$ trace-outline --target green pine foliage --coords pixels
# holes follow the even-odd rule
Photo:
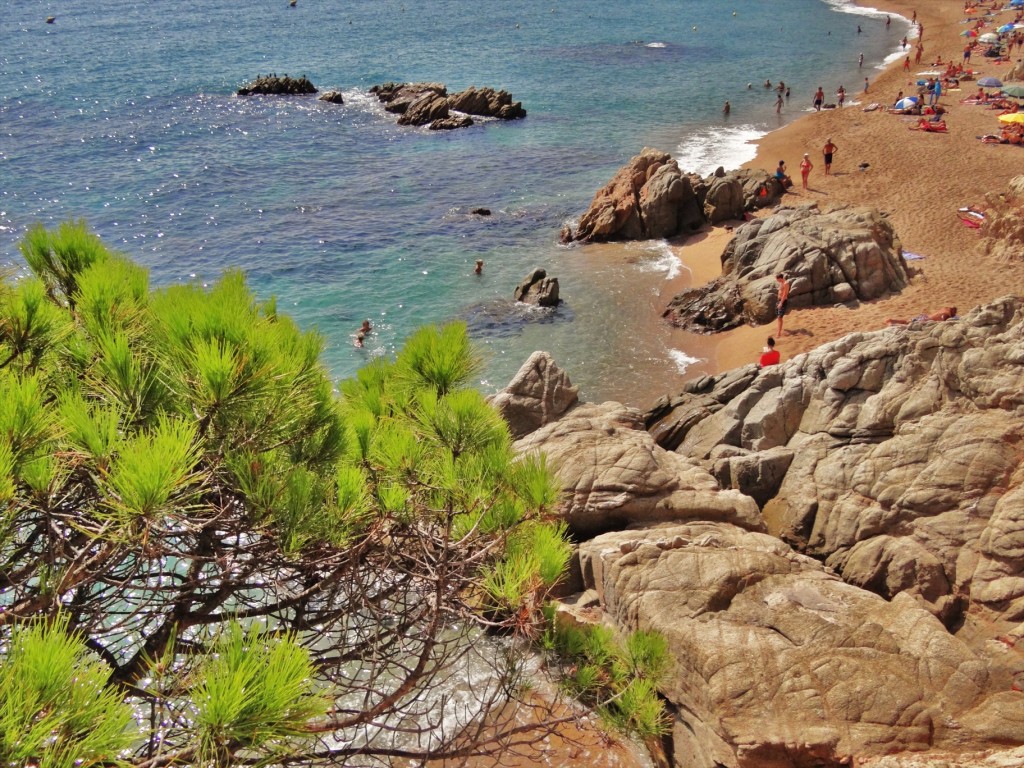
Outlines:
[[[36,765],[40,768],[77,768],[100,765],[124,765],[123,759],[136,736],[131,729],[132,713],[118,690],[105,686],[110,669],[87,649],[81,639],[69,633],[67,616],[60,616],[52,622],[37,621],[29,625],[17,626],[2,639],[4,654],[0,668],[0,766]]]
[[[657,687],[669,672],[670,660],[666,638],[658,633],[650,631],[635,631],[621,640],[610,627],[603,625],[580,625],[558,620],[553,604],[548,604],[543,610],[546,626],[539,643],[561,670],[563,686],[568,693],[597,710],[609,727],[643,739],[664,735],[668,729],[668,721]]]
[[[198,749],[198,765],[227,765],[233,752],[243,749],[249,754],[269,753],[276,757],[297,753],[310,737],[309,723],[327,711],[329,700],[315,683],[315,670],[308,651],[297,644],[293,636],[273,634],[257,626],[244,630],[237,622],[231,622],[213,645],[213,654],[207,658],[196,674],[200,682],[191,692]]]
[[[147,271],[108,248],[80,222],[30,230],[21,248],[34,277],[0,284],[0,575],[0,627],[16,627],[0,645],[0,681],[32,687],[37,644],[54,643],[65,681],[27,708],[1,696],[5,751],[0,764],[88,765],[90,760],[222,765],[302,750],[309,730],[358,729],[399,717],[460,655],[453,626],[534,633],[540,621],[539,609],[570,557],[564,527],[550,520],[559,491],[542,457],[515,458],[506,425],[469,384],[480,363],[461,323],[418,330],[393,360],[379,359],[336,388],[320,360],[324,340],[254,297],[241,272],[229,271],[215,282],[150,289]],[[356,687],[362,708],[329,714]],[[151,713],[128,724],[121,709],[126,701]],[[322,754],[342,754],[340,738],[318,744]],[[53,742],[53,759],[38,750]]]

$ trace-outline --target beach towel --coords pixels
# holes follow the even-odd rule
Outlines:
[[[904,251],[902,255],[905,260],[921,260],[925,258],[923,255],[911,252]]]

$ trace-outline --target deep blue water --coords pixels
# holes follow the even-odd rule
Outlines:
[[[645,145],[675,153],[684,168],[705,172],[752,158],[748,141],[801,114],[818,85],[858,92],[857,54],[864,51],[866,72],[894,50],[907,24],[817,0],[660,0],[630,3],[605,0],[350,0],[344,4],[325,0],[258,0],[252,3],[101,0],[0,1],[0,263],[20,263],[17,244],[29,225],[82,217],[109,243],[151,268],[154,284],[213,279],[226,267],[243,267],[259,296],[275,295],[304,327],[318,327],[328,342],[326,360],[337,377],[349,376],[372,355],[390,353],[419,324],[466,318],[486,360],[479,386],[490,391],[503,385],[533,349],[549,349],[591,400],[613,397],[642,405],[653,391],[675,387],[651,376],[683,377],[676,362],[699,355],[699,339],[672,353],[667,337],[636,339],[632,318],[659,310],[658,284],[679,265],[663,243],[599,249],[559,247],[559,228],[584,211],[595,191]],[[453,91],[472,85],[505,88],[529,111],[527,119],[438,133],[398,126],[366,92],[371,85],[388,81],[442,81]],[[321,89],[341,89],[347,102],[339,107],[307,98],[238,98],[233,91],[259,73],[306,75]],[[559,277],[565,304],[554,316],[508,308],[512,287],[536,265]],[[774,95],[759,86],[765,78],[787,81],[794,95],[780,118],[773,112]],[[364,316],[377,326],[366,349],[354,349],[350,335]],[[467,214],[475,205],[492,209],[490,219]],[[486,260],[482,277],[470,274],[476,258]],[[726,121],[719,111],[726,98],[734,108]]]

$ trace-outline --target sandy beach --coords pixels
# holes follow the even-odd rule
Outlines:
[[[909,317],[949,304],[964,312],[1000,296],[1024,291],[1024,263],[1009,263],[980,256],[977,231],[964,226],[957,216],[958,207],[984,204],[986,193],[1005,191],[1009,179],[1024,172],[1024,151],[1020,146],[983,144],[975,137],[997,131],[996,111],[984,106],[959,103],[977,90],[969,81],[942,96],[948,133],[934,133],[910,130],[918,118],[862,109],[870,103],[892,105],[898,92],[916,93],[916,72],[928,70],[939,55],[943,62],[962,60],[965,15],[960,0],[932,0],[926,4],[891,0],[873,6],[911,19],[915,11],[923,27],[921,64],[913,65],[913,39],[907,49],[911,56],[911,72],[904,72],[902,59],[884,70],[864,68],[870,80],[868,93],[862,93],[863,84],[844,84],[849,94],[845,108],[812,112],[761,139],[756,158],[745,166],[773,170],[780,159],[785,160],[797,184],[782,205],[816,202],[823,210],[846,205],[871,205],[888,214],[905,251],[924,257],[910,261],[912,283],[901,294],[852,307],[843,306],[793,310],[786,318],[786,336],[778,341],[784,360],[854,331],[882,328],[887,317]],[[714,367],[723,371],[755,360],[772,326],[740,328],[714,337]],[[683,259],[698,274],[712,278],[719,273],[719,255],[730,234],[722,229],[702,238],[699,246],[682,246]],[[969,65],[980,76],[1004,77],[1013,62],[997,64],[979,54],[973,56]],[[798,164],[806,151],[814,164],[806,191],[800,189]],[[837,148],[830,176],[824,174],[822,147],[830,137]],[[802,110],[811,106],[814,93],[793,93],[786,110]],[[1003,11],[989,28],[1012,20],[1012,12]],[[834,94],[840,83],[821,83],[826,94]]]

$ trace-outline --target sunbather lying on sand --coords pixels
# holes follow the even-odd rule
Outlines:
[[[911,319],[904,319],[892,318],[886,319],[885,323],[887,326],[898,325],[906,325],[912,322],[927,321],[941,321],[948,320],[956,316],[957,312],[957,307],[944,307],[929,313],[923,313]]]

